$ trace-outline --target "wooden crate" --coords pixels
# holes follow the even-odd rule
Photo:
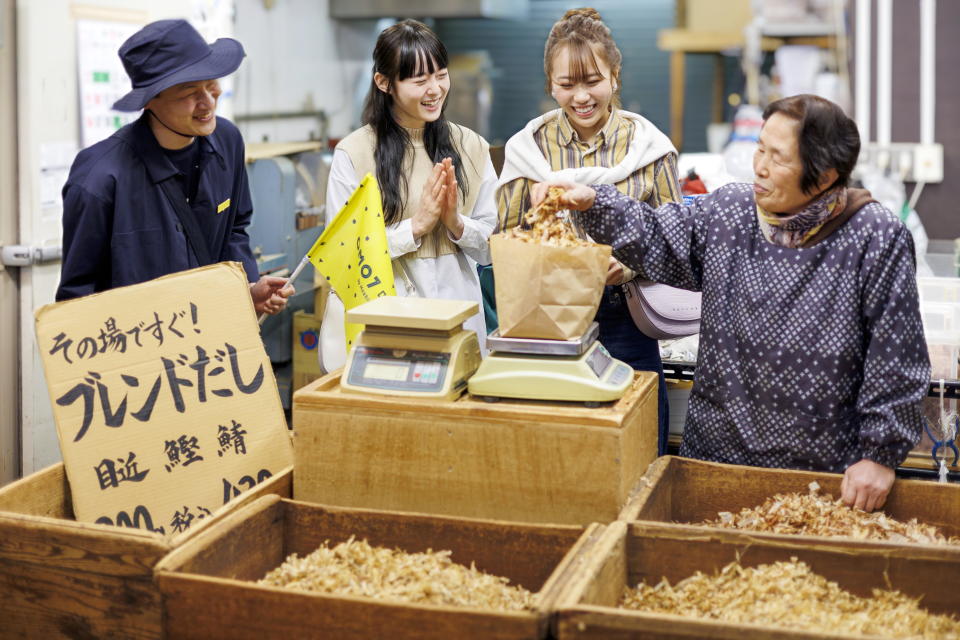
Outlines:
[[[671,456],[666,456],[654,461],[620,515],[621,520],[662,522],[667,529],[704,534],[719,530],[753,539],[790,540],[803,545],[889,549],[901,547],[902,543],[857,540],[852,538],[834,538],[728,530],[694,524],[709,519],[715,519],[720,511],[735,513],[746,507],[750,508],[760,505],[768,498],[778,493],[794,492],[807,493],[809,483],[816,481],[823,491],[839,498],[842,474],[761,468],[722,464]],[[902,522],[916,517],[918,521],[940,527],[946,536],[960,536],[960,485],[897,479],[882,509],[886,514]],[[960,570],[960,546],[930,546],[930,550]]]
[[[344,640],[373,638],[410,639],[455,638],[533,639],[546,637],[552,603],[566,575],[579,566],[604,527],[596,524],[588,527],[529,525],[312,505],[268,496],[234,513],[170,554],[157,567],[157,581],[162,592],[167,633],[176,638],[230,639],[297,638],[305,634]],[[254,581],[281,564],[290,553],[305,555],[327,541],[334,545],[352,536],[368,540],[370,544],[417,552],[429,549],[452,551],[452,560],[497,575],[540,594],[536,612],[499,612],[474,608],[411,604],[359,597],[329,595],[258,585]]]
[[[633,385],[618,402],[592,409],[571,403],[502,400],[494,404],[465,395],[454,402],[340,392],[338,372],[333,372],[294,394],[293,422],[297,478],[294,499],[317,503],[523,522],[578,524],[613,521],[657,451],[657,375],[640,371]]]
[[[699,571],[711,573],[738,559],[743,566],[748,567],[796,558],[808,564],[814,572],[838,583],[840,587],[861,596],[870,596],[872,588],[893,588],[913,597],[922,597],[923,606],[931,612],[956,614],[960,609],[960,593],[946,586],[955,580],[955,570],[947,567],[926,547],[888,549],[868,548],[856,550],[807,545],[789,540],[750,539],[719,530],[708,533],[673,529],[661,524],[616,522],[609,525],[579,567],[570,573],[556,600],[555,634],[560,640],[693,639],[756,640],[764,639],[825,640],[851,637],[755,625],[722,623],[689,617],[639,612],[617,608],[626,585],[635,586],[641,581],[656,585],[664,576],[673,584]],[[868,640],[877,636],[855,636],[861,640]]]
[[[70,489],[61,462],[0,489],[0,636],[31,638],[162,638],[160,595],[153,581],[153,566],[168,552],[215,522],[225,514],[257,497],[271,493],[288,496],[292,493],[292,467],[287,469],[244,494],[215,516],[206,519],[180,535],[171,537],[141,530],[77,522],[72,511]]]

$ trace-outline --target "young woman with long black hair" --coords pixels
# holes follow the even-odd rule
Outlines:
[[[495,196],[497,176],[490,159],[487,141],[473,131],[447,121],[443,114],[450,86],[447,49],[427,26],[414,20],[403,20],[380,33],[373,54],[373,76],[362,117],[364,126],[348,135],[336,146],[328,183],[326,215],[328,225],[367,172],[376,176],[381,194],[397,295],[481,301],[476,265],[490,263],[488,239],[497,223]],[[323,365],[328,372],[343,364],[344,353],[326,346],[335,341],[324,340]],[[482,312],[466,320],[465,327],[477,332],[483,350],[486,333]],[[332,294],[328,305],[333,309],[342,304]]]

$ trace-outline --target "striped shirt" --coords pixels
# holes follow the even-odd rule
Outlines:
[[[547,122],[534,133],[534,140],[554,171],[566,169],[598,166],[613,167],[622,161],[627,154],[636,126],[632,120],[622,117],[615,108],[592,144],[582,142],[565,113]],[[655,207],[668,202],[682,201],[677,175],[675,154],[669,153],[656,161],[639,169],[624,180],[615,185],[618,190],[626,195]],[[523,214],[530,208],[530,188],[534,181],[525,178],[519,178],[499,188],[497,196],[499,215],[498,232],[518,225]]]

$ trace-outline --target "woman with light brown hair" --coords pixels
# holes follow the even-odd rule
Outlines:
[[[552,27],[545,46],[544,65],[546,92],[556,100],[558,108],[532,120],[507,142],[498,191],[499,231],[521,224],[522,213],[530,208],[530,186],[537,181],[562,180],[585,184],[611,184],[626,195],[654,206],[681,200],[676,168],[676,151],[667,137],[642,116],[620,109],[619,94],[621,83],[622,55],[596,9],[583,8],[570,10]],[[605,291],[595,320],[599,323],[599,339],[612,355],[637,369],[657,372],[660,377],[659,410],[660,453],[665,453],[668,425],[666,395],[657,340],[642,334],[633,321],[621,286],[635,278],[635,273],[611,258]]]

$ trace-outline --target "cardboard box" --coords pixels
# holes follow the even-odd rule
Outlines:
[[[235,513],[168,556],[157,566],[157,579],[163,598],[167,634],[177,638],[298,638],[307,634],[344,640],[375,638],[407,639],[456,638],[545,639],[553,600],[564,576],[578,564],[604,527],[597,524],[588,528],[526,525],[327,507],[267,497]],[[540,594],[535,612],[502,612],[473,608],[412,604],[359,597],[329,595],[258,585],[253,582],[281,564],[289,554],[307,555],[327,540],[334,545],[353,536],[374,545],[418,552],[430,549],[452,551],[451,560],[500,576]]]
[[[301,310],[294,313],[293,322],[293,377],[292,382],[294,391],[319,378],[322,374],[318,358],[319,344],[320,316],[307,313]]]
[[[674,584],[698,571],[712,573],[737,560],[746,568],[794,558],[808,564],[814,572],[838,583],[840,587],[859,596],[870,596],[873,588],[896,589],[912,597],[922,597],[922,606],[933,613],[956,613],[960,603],[956,590],[943,587],[955,574],[929,553],[929,548],[865,548],[856,550],[811,546],[786,540],[770,540],[733,535],[720,530],[705,534],[697,531],[673,529],[661,524],[616,522],[609,525],[575,572],[570,573],[556,601],[555,635],[562,640],[583,639],[666,639],[670,638],[744,640],[762,639],[821,640],[852,637],[756,625],[724,623],[689,617],[638,612],[618,608],[625,586],[635,587],[641,581],[655,585],[664,577]]]
[[[883,550],[920,546],[949,563],[956,563],[956,570],[960,570],[960,547],[920,545],[838,538],[740,531],[710,527],[693,523],[716,518],[720,510],[736,513],[742,509],[758,506],[774,494],[792,492],[807,493],[810,482],[816,481],[824,492],[839,498],[842,474],[761,468],[721,464],[665,455],[652,463],[620,516],[621,520],[663,523],[664,529],[683,534],[710,536],[721,530],[726,535],[752,540],[782,541],[797,545]],[[960,536],[960,485],[897,479],[882,510],[889,516],[902,521],[912,519],[940,527],[946,536]]]
[[[326,504],[525,522],[577,524],[614,521],[632,489],[657,453],[657,377],[650,372],[638,372],[630,389],[620,401],[592,409],[572,403],[503,400],[494,404],[466,396],[454,401],[343,393],[339,387],[339,372],[333,372],[294,394],[293,416],[297,481],[294,499]]]
[[[77,638],[162,638],[160,594],[153,581],[153,566],[167,553],[238,507],[260,496],[273,493],[286,497],[292,493],[292,471],[290,467],[235,499],[220,511],[173,538],[137,529],[77,522],[73,515],[70,491],[62,462],[1,488],[0,491],[0,636],[45,639],[62,637]]]

